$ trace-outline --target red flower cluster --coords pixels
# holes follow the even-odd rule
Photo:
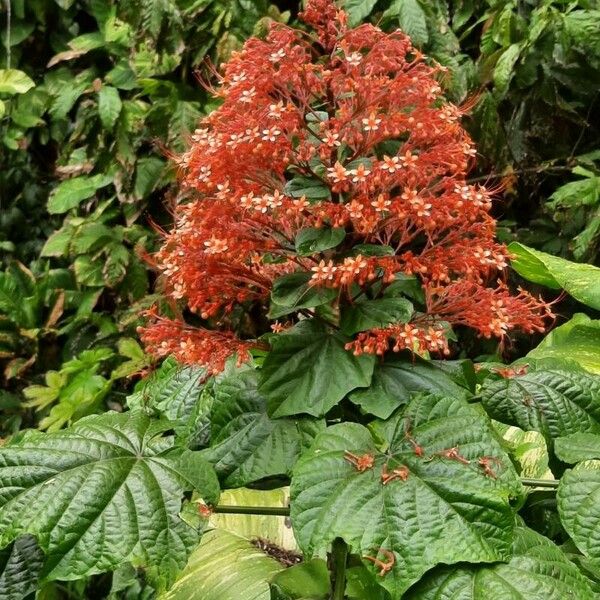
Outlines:
[[[222,320],[241,305],[267,306],[275,279],[298,270],[311,274],[310,285],[339,289],[338,303],[352,302],[357,291],[376,285],[381,292],[399,273],[417,275],[427,298],[426,309],[410,322],[360,333],[347,349],[380,354],[387,350],[448,351],[440,321],[472,327],[482,335],[503,338],[511,329],[542,330],[550,309],[523,291],[513,296],[505,286],[487,287],[507,265],[507,248],[495,242],[495,220],[489,215],[490,193],[484,188],[467,184],[465,179],[476,153],[471,140],[459,123],[463,110],[444,100],[438,79],[444,68],[429,64],[401,31],[388,34],[369,24],[348,30],[346,16],[331,0],[310,0],[302,17],[315,34],[275,24],[265,40],[253,38],[225,65],[216,94],[224,101],[194,133],[190,150],[178,159],[184,185],[197,193],[197,200],[178,207],[175,225],[156,258],[170,296],[204,319]],[[227,354],[236,352],[243,361],[251,342],[239,340],[230,332],[199,330],[161,320],[141,332],[149,349],[161,355],[171,351],[181,362],[199,362],[219,371]],[[347,236],[340,247],[305,257],[295,251],[294,240],[299,231],[308,228],[344,228]],[[375,254],[352,249],[359,244],[386,246],[386,252]]]

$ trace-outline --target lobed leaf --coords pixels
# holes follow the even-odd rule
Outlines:
[[[511,463],[492,434],[487,420],[464,400],[420,395],[409,404],[403,415],[382,423],[376,433],[387,442],[381,451],[368,429],[354,422],[335,425],[318,435],[312,447],[300,460],[294,469],[291,491],[291,518],[298,544],[307,556],[323,555],[335,537],[342,537],[350,546],[353,553],[374,556],[381,547],[394,552],[394,568],[379,581],[397,599],[429,569],[439,563],[474,562],[492,562],[510,559],[514,519],[509,499],[521,493],[521,486]],[[346,450],[358,455],[372,454],[375,466],[360,472],[344,457]],[[382,470],[386,464],[389,472],[404,465],[408,470],[408,476],[382,484]],[[486,474],[477,461],[485,456],[494,470],[493,476]],[[440,453],[455,447],[464,461],[443,457]],[[421,455],[415,452],[415,443],[422,449]]]
[[[330,332],[322,325],[312,320],[305,320],[286,332],[271,338],[272,349],[265,360],[261,372],[259,391],[267,398],[269,413],[272,417],[281,417],[305,413],[317,417],[322,416],[355,388],[368,386],[371,380],[375,359],[369,355],[355,356],[344,348],[347,339],[339,333]]]
[[[175,572],[185,564],[188,551],[197,539],[197,534],[179,518],[183,492],[194,489],[200,481],[203,487],[197,491],[211,504],[218,500],[218,485],[214,471],[195,453],[188,453],[183,457],[165,451],[169,449],[170,441],[158,436],[169,426],[163,422],[153,422],[141,412],[123,414],[107,413],[82,419],[70,429],[50,434],[36,434],[24,436],[14,443],[0,449],[0,546],[9,543],[25,533],[36,536],[47,557],[43,575],[48,580],[60,579],[71,580],[110,570],[124,562],[155,567],[166,582],[172,581]]]

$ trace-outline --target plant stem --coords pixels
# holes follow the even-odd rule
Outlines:
[[[346,566],[348,554],[348,546],[342,539],[336,538],[332,543],[331,559],[332,563],[331,572],[332,591],[331,600],[344,600],[346,583]]]
[[[289,507],[260,506],[245,506],[223,505],[214,506],[213,512],[217,514],[237,514],[271,516],[290,516],[290,511]],[[539,479],[521,478],[522,484],[527,487],[539,487],[543,488],[556,489],[559,484],[559,480],[547,479]],[[344,557],[347,553],[347,548],[344,542],[340,540],[335,541],[339,541],[344,548]],[[336,543],[332,549],[332,555],[335,558]],[[337,600],[336,596],[332,597]]]
[[[540,487],[556,489],[559,484],[559,480],[546,480],[534,479],[522,478],[521,481],[524,486],[533,487]]]
[[[217,505],[212,512],[219,514],[247,514],[254,515],[277,516],[289,516],[290,512],[289,507],[243,506]]]

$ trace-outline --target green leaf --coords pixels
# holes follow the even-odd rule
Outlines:
[[[558,188],[550,197],[550,201],[546,205],[549,209],[554,210],[564,207],[576,207],[596,204],[600,199],[600,177],[592,177],[570,182]]]
[[[595,597],[587,580],[557,545],[538,533],[523,526],[516,527],[511,557],[509,563],[490,566],[439,567],[433,571],[403,597],[406,600],[444,600],[452,598],[458,600],[487,600],[491,599],[514,600],[542,600],[571,598],[579,600],[591,600]]]
[[[411,40],[415,45],[420,47],[426,44],[429,40],[429,35],[427,25],[427,18],[425,12],[417,0],[394,0],[383,14],[383,18],[391,18],[397,21],[398,25],[403,32],[410,36]]]
[[[194,406],[199,400],[206,377],[206,370],[200,367],[190,366],[183,367],[171,359],[164,361],[160,368],[138,384],[134,393],[127,398],[128,405],[132,408],[140,406],[153,410],[170,421],[181,422],[185,420],[192,414]]]
[[[286,569],[275,575],[270,583],[276,600],[280,598],[287,600],[327,600],[330,596],[330,585],[329,572],[325,561],[318,559],[314,559],[291,567]]]
[[[9,543],[24,533],[35,535],[47,558],[43,574],[46,580],[73,580],[110,570],[124,562],[155,567],[168,584],[185,562],[188,550],[197,538],[196,532],[183,523],[178,517],[184,492],[195,487],[180,465],[178,455],[165,454],[167,440],[158,436],[170,425],[152,421],[141,412],[124,414],[108,413],[83,419],[70,429],[52,434],[32,434],[0,449],[0,544]],[[210,487],[197,491],[213,503],[218,496],[218,485],[213,472]],[[194,461],[195,470],[203,469],[205,481],[210,481],[210,467],[197,456]]]
[[[354,422],[334,425],[318,436],[310,450],[300,459],[293,473],[291,492],[291,516],[296,538],[306,557],[323,556],[331,542],[337,537],[344,539],[356,554],[374,556],[381,547],[393,552],[396,559],[392,570],[378,581],[397,599],[429,569],[440,563],[505,561],[510,558],[514,518],[509,499],[521,493],[521,486],[510,461],[496,441],[486,418],[463,400],[420,395],[410,403],[403,417],[383,423],[382,432],[387,443],[385,452],[380,451],[368,429]],[[360,473],[344,456],[347,450],[359,456],[368,453],[374,457],[374,467]],[[409,470],[406,479],[396,478],[383,486],[381,476],[385,465],[390,472],[403,466]],[[467,464],[437,454],[455,447]],[[488,476],[477,462],[486,456],[496,477]],[[415,453],[414,443],[421,447],[423,455]]]
[[[296,418],[270,419],[266,413],[266,401],[257,391],[258,372],[254,370],[245,370],[233,374],[218,382],[213,390],[215,398],[212,408],[211,446],[202,452],[202,456],[213,465],[227,488],[240,487],[270,477],[289,476],[296,461],[304,449],[309,446],[317,432],[324,426],[324,422],[306,418]]]
[[[74,254],[82,254],[95,251],[101,248],[115,238],[115,232],[113,228],[98,222],[92,222],[83,224],[75,233],[71,233],[72,237],[70,245],[70,248]]]
[[[586,460],[596,459],[600,459],[600,435],[589,433],[576,433],[564,437],[560,437],[555,440],[554,451],[557,457],[564,462],[572,464]]]
[[[557,493],[558,510],[562,524],[579,550],[587,557],[594,560],[597,564],[600,559],[600,538],[598,534],[600,530],[600,460],[581,462],[572,469],[567,470],[561,478]]]
[[[369,16],[377,3],[377,0],[345,0],[343,7],[348,15],[348,21],[350,26],[353,27],[357,25]]]
[[[349,397],[352,402],[360,406],[364,411],[386,420],[397,408],[408,403],[410,399],[415,393],[424,392],[459,398],[464,398],[469,395],[468,391],[455,383],[445,372],[428,361],[416,358],[414,360],[396,357],[392,357],[376,364],[373,373],[372,381],[368,388],[354,390]]]
[[[113,179],[110,175],[99,174],[92,176],[81,176],[66,180],[60,183],[51,193],[48,202],[48,212],[52,214],[60,214],[78,206],[83,201],[93,196],[97,190],[107,186],[112,183]]]
[[[502,422],[517,426],[526,431],[533,430],[541,432],[549,442],[554,438],[580,432],[600,432],[600,379],[584,372],[575,372],[558,369],[532,371],[521,376],[493,381],[488,379],[484,382],[481,392],[483,406],[491,417]]]
[[[205,534],[199,547],[192,554],[185,568],[171,589],[160,597],[160,600],[270,600],[269,580],[283,568],[278,562],[264,554],[248,541],[231,533],[220,530],[214,530]]]
[[[36,591],[38,577],[44,563],[44,556],[37,543],[36,538],[28,534],[17,539],[7,547],[0,551],[0,599],[5,600],[22,600]]]
[[[42,249],[41,254],[42,257],[63,257],[68,255],[71,241],[75,231],[74,227],[70,225],[65,225],[59,230],[52,233],[46,241]]]
[[[323,415],[355,388],[368,386],[371,380],[375,359],[369,355],[355,356],[344,348],[347,339],[337,333],[329,333],[325,327],[312,320],[305,320],[286,332],[270,338],[272,349],[265,360],[262,369],[259,390],[267,399],[270,414],[274,417],[280,417],[305,413],[318,417]]]
[[[35,86],[35,84],[31,78],[25,73],[19,70],[13,69],[0,69],[0,94],[10,94],[8,95],[23,94]]]
[[[310,285],[311,274],[307,272],[297,272],[281,276],[275,280],[271,294],[271,298],[272,304],[269,315],[273,319],[295,311],[302,308],[312,308],[330,303],[337,298],[338,292],[336,289],[319,286],[314,286]]]
[[[578,363],[583,368],[600,376],[600,320],[592,320],[585,314],[577,313],[566,323],[551,331],[536,348],[528,353],[527,357],[538,359],[544,359],[549,358],[563,360],[567,358]]]
[[[528,247],[516,242],[509,244],[508,250],[517,257],[512,260],[512,266],[521,276],[530,281],[555,289],[562,288],[581,303],[596,309],[600,309],[600,268],[591,265],[575,263]]]
[[[122,102],[120,98],[119,91],[114,87],[106,85],[103,85],[98,93],[98,111],[102,124],[106,129],[111,130],[116,122],[122,109]]]
[[[305,196],[308,201],[313,202],[311,201],[327,200],[331,198],[331,193],[329,188],[321,181],[317,179],[299,175],[297,175],[287,183],[283,193],[294,198],[300,198]]]
[[[494,69],[493,78],[496,90],[501,96],[506,93],[511,80],[514,75],[514,67],[521,53],[521,44],[517,43],[513,43],[502,53],[498,60]]]
[[[103,267],[105,265],[99,260],[95,261],[90,255],[82,255],[77,257],[73,263],[73,268],[77,282],[85,286],[98,287],[104,287]]]
[[[134,191],[137,198],[140,199],[146,198],[156,187],[163,173],[165,162],[157,157],[147,157],[139,159],[137,165]]]
[[[344,228],[330,228],[325,227],[321,228],[308,228],[300,230],[296,236],[295,241],[296,251],[302,256],[307,256],[333,248],[339,245],[344,239],[346,234]]]
[[[385,298],[370,300],[358,301],[351,305],[345,305],[341,310],[340,328],[346,335],[350,335],[373,328],[384,327],[392,323],[404,323],[409,321],[413,313],[413,306],[411,302],[403,298]]]

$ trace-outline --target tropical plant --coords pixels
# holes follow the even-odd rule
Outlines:
[[[507,365],[498,361],[512,331],[539,332],[551,322],[551,305],[523,290],[514,291],[508,275],[508,260],[523,278],[569,295],[592,310],[599,307],[595,284],[599,271],[516,243],[508,248],[495,241],[490,192],[466,179],[474,163],[474,145],[458,121],[466,109],[445,101],[438,80],[444,70],[424,57],[401,32],[386,34],[372,25],[348,26],[348,15],[328,0],[310,0],[303,14],[304,30],[274,25],[264,39],[252,38],[225,66],[217,89],[221,104],[193,132],[190,148],[178,156],[184,200],[175,209],[175,221],[154,260],[167,301],[151,311],[141,334],[151,353],[166,359],[114,411],[92,415],[117,379],[151,368],[152,362],[131,339],[79,353],[46,376],[46,385],[25,388],[32,405],[48,410],[41,432],[16,433],[0,450],[0,582],[9,598],[22,598],[36,591],[48,597],[162,598],[383,600],[436,598],[451,592],[474,600],[512,596],[594,598],[600,588],[597,542],[600,445],[600,382],[594,350],[599,321],[581,314],[552,331],[529,355]],[[290,517],[302,564],[280,551],[259,540],[253,543],[220,529],[203,535],[215,513],[244,510],[220,501],[221,489],[279,489],[290,484],[290,505],[245,509]],[[84,216],[71,216],[44,251],[98,265],[96,288],[112,287],[103,265],[117,247],[135,245],[140,238],[132,224],[114,224],[99,207]],[[475,361],[474,349],[499,346],[492,361]],[[357,18],[358,3],[347,2],[351,22]],[[128,360],[117,365],[114,347]],[[491,340],[478,347],[475,336]]]

